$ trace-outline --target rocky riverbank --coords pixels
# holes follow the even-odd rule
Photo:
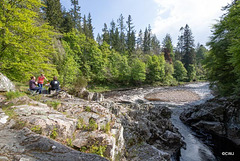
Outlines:
[[[86,100],[72,96],[65,92],[61,92],[53,95],[37,95],[30,98],[27,96],[19,97],[8,101],[2,94],[0,100],[0,132],[1,136],[0,147],[0,159],[5,160],[51,160],[55,161],[76,160],[162,160],[169,160],[176,155],[183,144],[181,137],[178,131],[172,124],[170,120],[171,115],[171,111],[167,108],[163,106],[155,106],[150,104],[144,103],[144,100],[126,100],[122,99],[122,101],[108,98],[104,99],[102,95],[96,95],[95,102],[87,95],[95,95],[86,91],[83,96]]]
[[[240,146],[240,107],[239,109],[240,104],[239,100],[234,100],[230,98],[215,98],[210,100],[209,100],[203,104],[194,107],[186,110],[181,114],[180,119],[187,124],[199,130],[203,130],[207,132],[215,134],[220,136],[225,137],[232,141],[237,145]]]

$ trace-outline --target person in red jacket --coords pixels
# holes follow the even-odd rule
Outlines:
[[[42,88],[43,86],[44,80],[45,78],[47,82],[48,81],[44,75],[45,74],[41,74],[38,78],[38,82],[37,80],[38,84],[38,86]]]

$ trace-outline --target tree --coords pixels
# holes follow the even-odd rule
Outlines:
[[[146,55],[147,54],[150,52],[151,46],[151,28],[149,24],[148,28],[145,29],[143,41],[143,51]]]
[[[74,54],[70,47],[68,43],[63,40],[62,43],[65,50],[65,55],[64,55],[62,60],[58,61],[58,67],[56,67],[60,70],[58,70],[59,74],[59,81],[61,82],[62,86],[69,87],[71,87],[79,76],[82,75],[82,74],[79,68],[79,64],[75,61],[74,56]]]
[[[161,52],[160,46],[160,42],[157,38],[155,34],[151,37],[151,52],[156,55],[159,55]]]
[[[89,32],[90,32],[88,26],[87,20],[85,15],[84,14],[83,21],[83,25],[82,29],[83,33],[87,36],[85,37],[90,37]]]
[[[63,12],[63,21],[61,25],[61,30],[65,33],[70,32],[74,27],[73,16],[72,18],[71,14],[64,9]]]
[[[162,81],[164,79],[165,73],[165,63],[164,58],[163,60],[161,56],[154,55],[152,56],[149,55],[147,59],[147,80],[152,83],[153,82],[158,81]]]
[[[93,39],[94,39],[93,29],[94,29],[92,25],[92,20],[91,15],[89,12],[87,22],[88,32],[87,36]]]
[[[133,30],[134,28],[132,21],[131,15],[129,15],[128,18],[127,22],[126,20],[127,26],[127,36],[126,41],[127,49],[129,56],[131,55],[134,50],[135,44],[135,31]]]
[[[181,59],[185,67],[189,73],[188,72],[188,76],[190,76],[191,70],[190,72],[191,67],[188,67],[192,64],[195,64],[195,57],[194,42],[194,38],[193,38],[191,30],[187,24],[186,25],[184,28],[182,26],[180,30],[181,31],[181,35],[179,36],[179,40],[177,48],[177,53],[176,51],[177,56],[177,60]],[[190,81],[190,78],[189,79]]]
[[[239,97],[240,87],[240,76],[239,74],[240,70],[239,62],[240,58],[239,54],[240,48],[239,34],[240,30],[237,23],[240,23],[240,8],[239,10],[240,2],[238,1],[234,1],[231,5],[226,6],[225,9],[227,13],[223,15],[218,23],[213,26],[212,35],[208,44],[210,50],[207,54],[204,62],[209,80],[210,80],[212,85],[215,85],[216,89],[217,89],[218,93],[224,96],[234,95]]]
[[[6,75],[12,80],[23,82],[27,81],[30,77],[32,75],[38,74],[44,72],[46,76],[58,75],[54,65],[51,62],[51,55],[54,51],[52,47],[52,38],[55,35],[52,28],[47,23],[36,21],[40,19],[40,10],[39,10],[42,6],[41,2],[37,0],[33,0],[29,1],[25,0],[19,1],[15,0],[9,1],[0,1],[0,63],[1,61],[0,67],[2,72]]]
[[[81,32],[82,28],[81,27],[81,18],[80,7],[78,1],[79,0],[71,0],[71,5],[74,7],[70,10],[70,14],[71,13],[74,25],[74,26],[77,30]]]
[[[102,36],[103,42],[105,42],[109,44],[110,46],[110,36],[107,25],[108,24],[104,23],[104,28],[102,29],[103,35]]]
[[[177,60],[174,64],[174,72],[173,76],[179,81],[183,81],[186,77],[187,75],[187,71],[181,61]]]
[[[120,31],[119,42],[119,50],[118,51],[122,53],[124,52],[126,47],[125,40],[125,32],[124,34],[125,29],[124,22],[124,18],[122,14],[121,14],[117,22],[118,22],[118,26]]]
[[[115,41],[115,36],[116,38],[115,33],[116,29],[116,25],[113,19],[110,24],[110,29],[109,33],[110,41],[110,45],[112,48],[114,43],[115,44],[117,43],[113,41]]]
[[[60,29],[64,19],[63,18],[63,14],[61,10],[61,5],[60,0],[44,0],[45,5],[47,6],[42,9],[45,11],[47,21],[48,21],[50,25],[54,27],[54,28],[59,30]]]
[[[146,74],[145,63],[140,60],[137,57],[135,60],[134,58],[132,63],[131,70],[132,68],[131,73],[132,81],[135,83],[142,83],[146,78]]]
[[[136,44],[137,42],[137,49],[142,49],[143,43],[143,34],[142,30],[140,30],[138,36]]]
[[[183,40],[183,58],[182,62],[183,62],[186,69],[188,69],[188,68],[190,64],[194,64],[195,55],[194,50],[194,38],[193,38],[191,30],[187,24],[186,25],[184,29]]]
[[[172,60],[174,57],[173,49],[172,40],[170,34],[166,34],[165,38],[163,40],[163,44],[162,42],[163,47],[162,48],[164,49],[162,49],[164,53],[165,60],[169,63],[172,64],[173,60]]]

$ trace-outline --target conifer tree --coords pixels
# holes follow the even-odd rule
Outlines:
[[[149,24],[149,27],[145,29],[143,43],[143,51],[146,55],[147,54],[150,52],[151,46],[151,29]]]
[[[90,12],[88,15],[87,24],[88,28],[88,32],[87,36],[93,39],[94,39],[93,29],[94,29],[92,25],[92,20]]]
[[[63,21],[63,14],[61,10],[61,5],[60,0],[44,0],[44,2],[46,6],[47,7],[43,7],[43,11],[45,12],[47,21],[48,21],[50,25],[54,27],[54,28],[59,30],[61,27],[61,25]]]
[[[129,15],[128,18],[127,22],[126,20],[127,26],[127,36],[126,41],[127,49],[129,56],[131,55],[134,50],[135,46],[135,31],[133,30],[134,28],[132,21],[131,15]]]
[[[74,27],[73,16],[72,18],[71,13],[67,12],[64,8],[63,13],[63,21],[61,25],[61,30],[65,33],[70,32]]]
[[[104,23],[104,28],[102,30],[103,34],[102,35],[103,42],[105,42],[109,44],[110,46],[110,36],[107,25],[108,24]]]
[[[171,59],[174,59],[173,50],[172,40],[170,34],[166,34],[165,38],[163,40],[162,46],[163,45],[162,51],[164,52],[165,60],[169,63],[171,64],[173,60]]]
[[[156,55],[159,55],[161,53],[160,46],[160,42],[157,38],[155,34],[151,37],[151,52]]]
[[[124,30],[125,32],[124,18],[122,14],[121,14],[118,20],[117,19],[119,31],[120,32],[119,41],[119,50],[117,50],[121,53],[122,53],[124,52],[126,47],[125,40],[125,35]]]
[[[82,29],[81,24],[81,20],[82,16],[81,18],[80,8],[78,0],[71,0],[71,5],[74,7],[70,10],[70,14],[71,13],[74,25],[74,26],[77,30],[81,32]]]

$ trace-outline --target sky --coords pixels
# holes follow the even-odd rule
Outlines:
[[[103,26],[105,22],[110,28],[110,23],[113,19],[116,23],[121,13],[122,14],[126,23],[129,14],[132,16],[134,28],[138,35],[140,28],[144,31],[146,27],[150,24],[153,32],[161,42],[167,33],[171,35],[174,45],[176,45],[178,36],[180,35],[179,29],[187,24],[188,24],[194,36],[195,44],[199,43],[204,45],[208,42],[211,35],[211,30],[213,25],[219,20],[219,17],[225,12],[221,10],[223,6],[225,6],[233,0],[79,0],[79,4],[81,7],[81,11],[82,17],[85,13],[86,17],[91,12],[92,20],[92,24],[94,28],[94,34],[96,39],[97,34],[102,32]],[[63,7],[67,9],[71,8],[71,0],[60,0]]]

